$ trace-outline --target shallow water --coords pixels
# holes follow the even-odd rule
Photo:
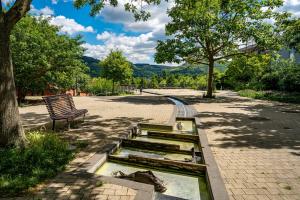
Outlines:
[[[167,191],[162,194],[164,194],[183,198],[191,200],[205,200],[209,199],[206,183],[204,177],[197,177],[182,175],[171,173],[163,172],[155,170],[151,170],[154,174],[154,175],[163,180],[167,187]],[[112,176],[112,173],[116,171],[121,171],[127,174],[132,173],[138,171],[149,170],[151,169],[135,167],[115,163],[107,162],[95,172],[97,173],[95,174],[107,176]]]
[[[154,151],[145,150],[129,148],[122,148],[118,150],[114,155],[119,156],[126,157],[130,154],[132,155],[136,155],[150,158],[161,159],[167,159],[184,161],[186,159],[192,159],[192,156],[190,155],[186,155],[173,153],[169,153]]]
[[[177,131],[184,133],[196,134],[194,133],[196,132],[195,123],[193,121],[183,120],[177,120],[174,127],[174,130]],[[181,130],[177,129],[180,127],[178,127],[178,123],[180,123],[182,127],[182,129]]]
[[[172,144],[179,145],[181,150],[192,150],[190,149],[195,148],[196,151],[198,148],[198,146],[196,144],[189,142],[176,141],[164,139],[153,138],[149,138],[145,136],[141,136],[143,137],[137,137],[132,139],[137,140],[149,142],[155,142],[159,143]],[[159,149],[158,150],[159,152]]]

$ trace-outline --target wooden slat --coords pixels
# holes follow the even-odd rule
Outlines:
[[[87,111],[86,109],[77,110],[75,107],[75,105],[72,96],[66,94],[62,94],[62,95],[49,96],[43,97],[43,99],[45,103],[50,116],[52,120],[65,119],[71,119],[84,114],[88,112]]]

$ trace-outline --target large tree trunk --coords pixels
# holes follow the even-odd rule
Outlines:
[[[10,47],[10,39],[9,41],[10,34],[10,30],[3,21],[0,24],[0,81],[0,142],[0,146],[5,146],[14,145],[23,146],[25,141],[25,135],[21,124],[20,119],[17,101],[15,84],[14,80],[12,60],[11,56]]]
[[[208,76],[207,87],[207,92],[206,97],[208,98],[212,98],[213,96],[213,80],[214,64],[214,60],[212,59],[210,59],[209,62]]]

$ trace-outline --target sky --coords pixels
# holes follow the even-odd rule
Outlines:
[[[36,15],[41,15],[52,16],[50,23],[54,25],[60,26],[60,32],[71,36],[82,35],[85,42],[82,46],[85,48],[85,55],[98,59],[103,59],[111,50],[118,49],[122,51],[129,61],[136,63],[145,63],[154,64],[154,56],[157,40],[165,40],[165,26],[170,20],[166,12],[168,8],[171,8],[173,4],[172,1],[167,2],[163,2],[158,6],[147,6],[144,8],[151,13],[151,18],[144,22],[140,21],[136,22],[131,13],[124,11],[124,3],[129,0],[119,0],[119,5],[116,7],[107,6],[95,17],[91,17],[89,14],[89,7],[87,6],[78,10],[73,7],[73,0],[33,0],[30,13]],[[284,6],[280,9],[291,12],[300,18],[300,0],[284,0]],[[10,0],[1,0],[3,2]]]

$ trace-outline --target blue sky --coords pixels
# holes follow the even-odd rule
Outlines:
[[[146,9],[150,11],[152,15],[148,21],[144,22],[143,21],[135,22],[135,21],[131,13],[124,11],[124,3],[128,0],[121,0],[118,7],[115,8],[110,6],[105,7],[98,16],[94,17],[89,16],[89,7],[87,6],[78,10],[73,7],[72,0],[33,0],[32,7],[30,12],[35,15],[41,15],[52,16],[50,23],[61,27],[61,32],[74,36],[78,34],[82,35],[85,42],[84,47],[86,50],[85,55],[100,59],[106,56],[111,49],[115,49],[117,48],[123,51],[125,55],[131,62],[138,63],[154,63],[153,57],[157,40],[161,39],[165,39],[164,30],[165,25],[169,20],[166,11],[173,4],[165,2],[159,6],[147,6]]]
[[[73,36],[78,34],[82,35],[85,42],[86,42],[83,46],[86,50],[85,55],[100,59],[104,58],[108,54],[111,49],[117,49],[122,50],[127,58],[134,63],[154,63],[153,57],[157,41],[165,39],[165,24],[168,24],[169,19],[166,13],[167,9],[173,5],[172,0],[168,2],[163,2],[158,6],[145,6],[145,10],[147,10],[152,14],[149,20],[145,22],[141,21],[137,22],[136,23],[131,13],[124,11],[124,3],[131,0],[119,0],[119,6],[115,7],[107,6],[101,11],[98,16],[94,17],[89,16],[89,6],[78,10],[73,7],[73,0],[33,0],[32,6],[30,12],[35,15],[41,15],[52,16],[50,23],[61,27],[61,32]],[[288,10],[300,18],[300,0],[285,0],[284,5],[280,10]],[[1,2],[14,1],[12,0],[1,0]]]

